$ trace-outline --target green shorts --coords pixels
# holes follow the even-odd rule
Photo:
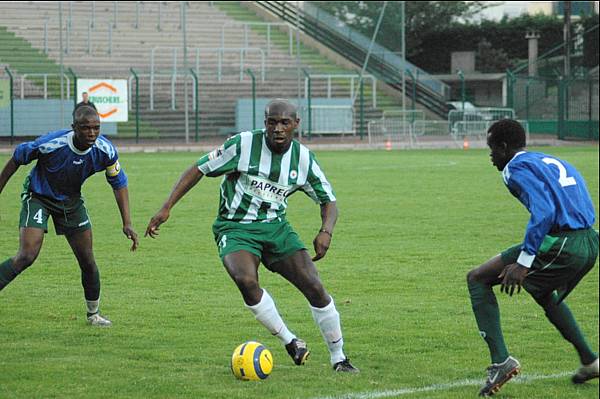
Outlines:
[[[69,235],[83,230],[91,229],[91,224],[84,201],[81,197],[76,198],[65,201],[58,201],[30,192],[26,192],[22,194],[22,205],[20,217],[19,227],[26,227],[43,229],[47,234],[48,230],[48,218],[52,216],[56,234],[61,235]]]
[[[556,290],[559,295],[559,301],[563,300],[575,287],[579,282],[594,266],[598,255],[598,232],[592,228],[587,229],[561,232],[546,236],[531,267],[531,271],[525,279],[523,286],[527,291],[535,297],[547,295]],[[516,262],[521,251],[521,244],[511,247],[500,254],[505,266]]]
[[[245,224],[218,219],[213,223],[213,231],[215,240],[218,246],[219,255],[222,259],[229,254],[241,250],[247,251],[257,256],[267,268],[271,265],[287,257],[295,252],[306,248],[297,234],[286,220],[266,223],[258,222]]]

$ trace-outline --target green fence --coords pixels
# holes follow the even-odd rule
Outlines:
[[[599,114],[598,110],[599,84],[598,76],[591,76],[583,73],[578,76],[567,78],[560,76],[550,77],[514,75],[508,71],[507,76],[507,106],[514,109],[519,118],[528,120],[530,133],[541,133],[556,134],[559,139],[589,139],[598,140],[599,134]]]

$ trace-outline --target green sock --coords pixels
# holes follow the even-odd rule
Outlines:
[[[12,257],[0,264],[0,291],[13,280],[17,277],[18,273],[13,269],[12,264]]]
[[[586,340],[571,312],[569,308],[564,301],[557,305],[558,296],[555,291],[551,296],[543,301],[535,300],[544,308],[546,316],[555,327],[557,328],[564,338],[574,346],[580,358],[581,363],[586,365],[595,361],[598,356],[592,349]]]
[[[84,289],[84,295],[86,300],[93,301],[98,300],[100,295],[100,275],[98,269],[96,268],[92,271],[87,272],[81,271],[81,279],[82,285]]]
[[[500,314],[496,298],[492,290],[491,286],[476,282],[469,282],[468,285],[472,307],[480,333],[488,345],[492,361],[492,363],[502,363],[509,355],[504,341],[500,323]]]

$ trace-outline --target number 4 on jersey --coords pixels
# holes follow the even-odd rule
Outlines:
[[[576,185],[576,180],[572,177],[568,177],[566,169],[559,161],[553,158],[546,157],[541,160],[547,164],[556,166],[559,170],[559,177],[558,181],[561,186],[564,187]]]
[[[43,213],[42,209],[39,209],[35,214],[33,217],[33,218],[38,224],[42,224],[43,222]]]

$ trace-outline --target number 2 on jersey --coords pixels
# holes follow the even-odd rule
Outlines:
[[[564,187],[576,185],[576,180],[572,177],[568,177],[566,169],[563,164],[562,164],[557,160],[553,158],[546,157],[541,160],[549,165],[555,165],[559,170],[559,177],[558,181],[561,186]]]

